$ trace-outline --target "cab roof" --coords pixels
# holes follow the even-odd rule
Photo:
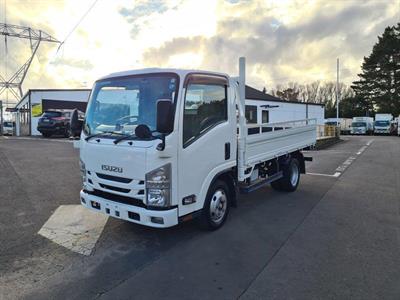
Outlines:
[[[98,80],[102,80],[111,78],[127,76],[144,74],[159,73],[176,73],[181,79],[185,78],[187,74],[194,73],[199,73],[204,74],[224,76],[224,77],[229,78],[228,74],[224,73],[209,71],[190,69],[183,69],[163,68],[143,68],[145,69],[130,70],[112,73],[102,77]]]

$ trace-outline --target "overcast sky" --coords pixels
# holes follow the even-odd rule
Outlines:
[[[80,25],[70,36],[56,55],[57,44],[42,43],[25,82],[24,88],[75,88],[90,87],[98,77],[116,71],[148,67],[194,68],[220,71],[236,75],[238,56],[247,56],[248,83],[261,90],[264,85],[269,90],[279,84],[291,81],[305,83],[317,80],[332,81],[336,79],[336,58],[340,57],[342,81],[349,84],[357,77],[363,57],[369,54],[375,42],[386,26],[395,25],[400,19],[400,0],[351,1],[347,0],[301,1],[268,0],[264,1],[217,0],[185,1],[173,0],[169,1],[159,0],[140,1],[124,0],[99,0]],[[94,0],[0,0],[0,23],[28,26],[45,31],[60,40],[64,39],[92,4]],[[0,36],[0,75],[8,77],[29,58],[29,42],[7,38],[8,55],[6,55],[4,37]]]

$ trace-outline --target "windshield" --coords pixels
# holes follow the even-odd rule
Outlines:
[[[86,135],[99,134],[107,132],[116,132],[129,135],[134,133],[135,128],[140,124],[147,125],[151,131],[155,131],[156,127],[156,104],[158,99],[170,99],[175,102],[178,88],[178,75],[171,73],[165,73],[161,74],[147,74],[136,76],[113,78],[99,81],[95,83],[89,105],[87,110],[84,131]]]
[[[47,112],[43,112],[45,113],[41,116],[44,117],[50,118],[55,117],[59,117],[61,116],[61,112],[55,111],[49,111]]]
[[[329,121],[325,123],[326,125],[331,126],[336,126],[337,124],[337,122],[335,121]],[[339,124],[340,126],[340,121]]]
[[[366,127],[366,123],[364,122],[353,122],[352,125],[352,127]]]
[[[13,127],[13,123],[11,122],[6,121],[3,123],[5,127]]]
[[[381,127],[385,127],[390,125],[390,122],[388,121],[381,120],[383,121],[375,121],[375,126]]]

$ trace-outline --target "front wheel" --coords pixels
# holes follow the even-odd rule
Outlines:
[[[228,188],[225,182],[217,180],[210,188],[207,194],[206,200],[199,219],[199,225],[203,228],[209,230],[215,230],[219,228],[223,225],[227,218],[229,212],[230,200],[230,196]]]

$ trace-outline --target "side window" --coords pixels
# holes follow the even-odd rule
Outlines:
[[[262,123],[269,123],[269,111],[267,110],[263,110],[262,113]]]
[[[183,119],[183,143],[184,147],[192,142],[215,125],[224,121],[227,120],[227,97],[226,86],[222,85],[206,84],[189,84],[186,91],[184,112]]]
[[[252,124],[256,124],[257,122],[257,106],[250,105],[246,105],[245,108],[245,117],[247,121],[247,123]]]

